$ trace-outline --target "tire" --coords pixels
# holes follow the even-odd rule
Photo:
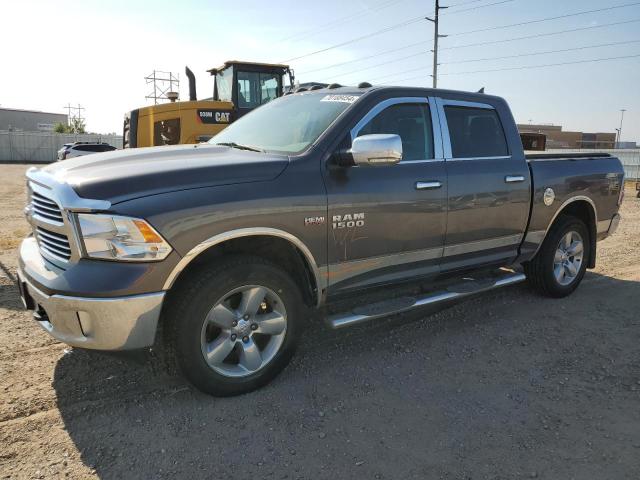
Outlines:
[[[230,256],[222,259],[213,266],[208,265],[198,270],[173,293],[163,315],[165,344],[169,360],[175,362],[186,378],[201,391],[216,396],[231,396],[246,393],[265,385],[278,375],[288,364],[297,346],[305,312],[301,291],[288,274],[270,262],[258,257],[244,256]]]
[[[575,217],[562,215],[556,221],[551,228],[540,249],[534,258],[523,265],[528,283],[539,293],[546,296],[557,298],[566,297],[574,291],[583,279],[591,255],[589,231],[583,221]],[[579,241],[582,245],[582,255],[578,262],[579,252],[579,247],[567,248],[568,238],[574,246]],[[571,252],[577,255],[570,256]],[[565,253],[561,254],[561,248]]]

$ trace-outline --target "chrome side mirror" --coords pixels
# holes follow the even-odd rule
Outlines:
[[[395,134],[370,134],[357,137],[353,140],[351,149],[349,151],[353,159],[354,166],[383,166],[394,165],[401,161],[402,157],[402,142],[400,136]]]

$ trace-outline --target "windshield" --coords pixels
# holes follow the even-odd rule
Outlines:
[[[359,98],[359,94],[352,95],[309,92],[285,96],[272,101],[254,110],[237,121],[212,138],[209,142],[213,144],[226,143],[252,147],[260,150],[293,153],[302,152],[318,138],[340,114]]]
[[[218,96],[218,100],[223,101],[231,102],[232,100],[233,67],[229,67],[223,70],[222,70],[217,73],[215,78]]]

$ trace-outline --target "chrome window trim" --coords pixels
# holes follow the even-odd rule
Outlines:
[[[488,109],[495,110],[495,107],[489,104],[479,102],[475,102],[455,100],[445,99],[441,99],[444,106],[455,106],[462,107],[475,108]]]
[[[410,163],[440,161],[444,158],[442,146],[442,136],[440,130],[440,124],[438,120],[438,114],[430,104],[434,99],[434,97],[397,97],[384,100],[380,102],[368,111],[356,124],[350,131],[351,141],[355,139],[362,128],[368,124],[374,117],[387,108],[394,105],[403,104],[424,104],[428,105],[432,124],[432,134],[434,153],[434,159],[408,160],[401,160],[401,163]]]
[[[197,245],[184,255],[168,276],[163,285],[163,290],[169,290],[173,285],[180,273],[200,254],[208,249],[226,241],[239,238],[253,236],[270,236],[282,238],[287,240],[300,249],[312,270],[316,284],[317,305],[320,306],[324,298],[323,291],[326,289],[327,283],[326,267],[319,267],[315,260],[314,256],[304,243],[297,237],[285,231],[269,227],[250,227],[223,232],[207,239]]]
[[[491,105],[478,102],[473,102],[453,100],[444,99],[439,97],[434,99],[440,120],[440,128],[442,135],[444,158],[448,161],[486,160],[501,160],[512,159],[512,155],[493,156],[483,157],[453,157],[451,145],[451,139],[445,111],[445,106],[452,106],[492,110],[496,111],[495,107]],[[510,149],[505,135],[505,144],[508,150]],[[504,128],[501,124],[503,131],[504,134]],[[498,119],[500,119],[498,114]]]

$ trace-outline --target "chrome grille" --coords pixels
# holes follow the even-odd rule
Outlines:
[[[37,225],[35,232],[40,250],[44,253],[51,255],[65,261],[69,261],[71,257],[71,250],[67,235],[65,235],[51,231]]]
[[[31,195],[31,201],[33,209],[33,213],[43,218],[48,221],[52,221],[63,225],[63,216],[60,207],[52,200],[32,190]]]

